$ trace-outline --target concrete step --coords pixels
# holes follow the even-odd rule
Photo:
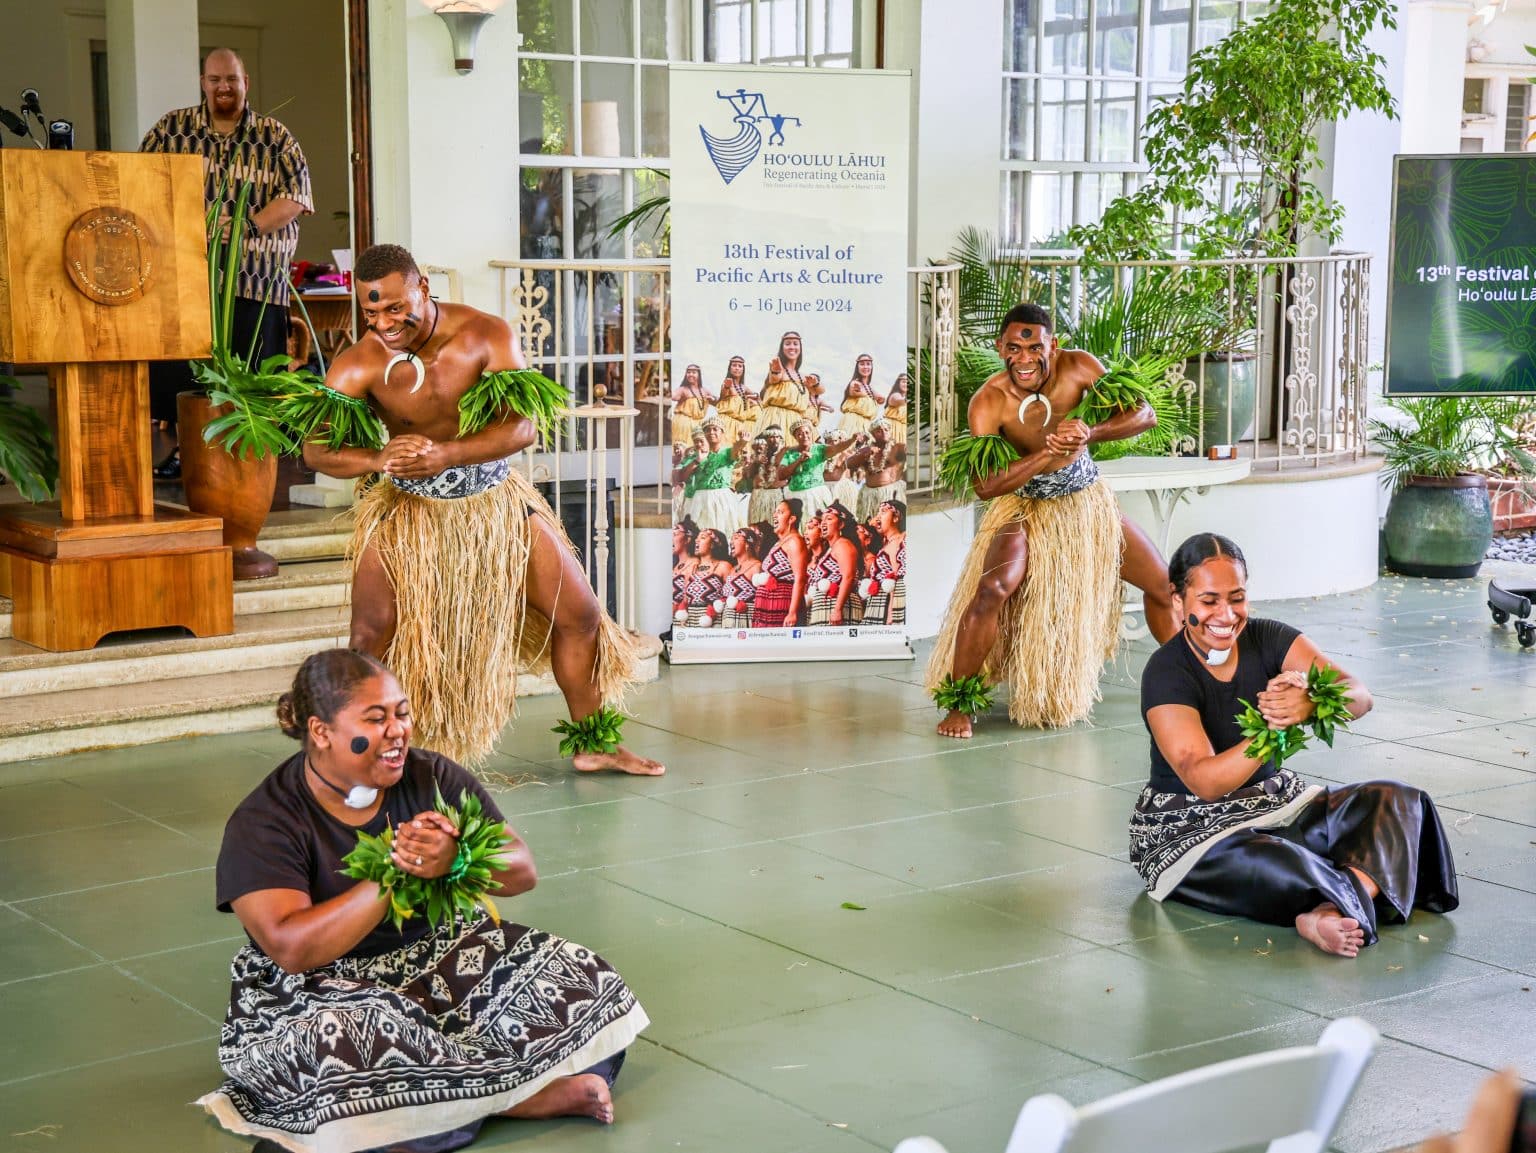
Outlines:
[[[89,651],[51,653],[12,639],[0,640],[0,700],[36,694],[91,689],[280,667],[290,670],[314,650],[347,642],[349,610],[341,606],[257,613],[237,616],[232,635],[202,638],[188,636],[181,629],[143,630],[111,637]]]
[[[275,726],[273,709],[278,698],[290,685],[297,656],[288,665],[257,668],[243,661],[241,670],[6,697],[6,707],[0,715],[0,767],[0,785],[36,778],[26,763],[75,752],[152,744],[167,740],[213,734],[267,730]],[[642,637],[641,680],[655,680],[658,674],[659,641]],[[558,691],[551,675],[540,677],[520,677],[519,696],[547,695]]]

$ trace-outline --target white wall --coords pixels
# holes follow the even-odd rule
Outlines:
[[[958,231],[970,225],[995,233],[999,225],[1002,115],[1001,48],[1003,32],[1002,0],[899,0],[886,6],[886,66],[914,73],[910,260],[918,264],[942,257],[950,249]]]
[[[1256,601],[1324,595],[1368,587],[1378,576],[1378,473],[1373,469],[1358,474],[1297,482],[1292,474],[1254,476],[1237,484],[1215,486],[1179,505],[1172,518],[1167,544],[1170,551],[1190,535],[1212,531],[1230,537],[1244,552],[1250,568],[1249,592]],[[1157,540],[1146,496],[1135,493],[1117,494],[1123,512]],[[1290,527],[1305,518],[1305,546],[1300,548]],[[1312,510],[1327,510],[1327,516],[1306,516]]]
[[[517,180],[518,102],[515,12],[507,5],[482,27],[474,71],[465,77],[455,73],[449,35],[443,21],[415,0],[378,0],[370,9],[373,64],[376,240],[408,245],[420,262],[455,268],[462,273],[464,303],[499,313],[496,276],[486,263],[493,259],[515,259],[519,253]]]

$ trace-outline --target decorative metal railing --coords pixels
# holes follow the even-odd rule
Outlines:
[[[1036,300],[1058,317],[1078,316],[1086,301],[1102,308],[1105,294],[1133,293],[1151,276],[1176,286],[1182,276],[1201,280],[1200,291],[1224,320],[1229,342],[1174,370],[1171,381],[1187,398],[1198,419],[1198,432],[1173,451],[1203,455],[1211,444],[1229,444],[1253,458],[1255,469],[1291,470],[1359,459],[1369,451],[1366,425],[1370,255],[1337,252],[1328,256],[1207,260],[1129,261],[1086,266],[1079,257],[1018,257]]]

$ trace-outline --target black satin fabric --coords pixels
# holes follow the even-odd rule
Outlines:
[[[1362,925],[1368,945],[1376,942],[1378,923],[1401,923],[1415,906],[1437,914],[1452,911],[1460,904],[1453,859],[1435,804],[1424,791],[1397,782],[1378,781],[1328,788],[1306,805],[1290,825],[1267,829],[1237,831],[1212,846],[1172,892],[1169,897],[1219,914],[1240,916],[1271,924],[1291,926],[1297,916],[1329,901]],[[1381,893],[1371,900],[1350,867],[1361,870],[1375,881]]]

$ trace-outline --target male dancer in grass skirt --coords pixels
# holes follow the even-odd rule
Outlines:
[[[335,359],[308,415],[304,461],[318,471],[344,478],[383,474],[359,502],[352,548],[351,647],[387,662],[408,694],[423,745],[471,767],[486,759],[514,709],[517,674],[551,667],[573,718],[557,727],[577,769],[659,775],[665,768],[618,745],[619,716],[613,707],[635,674],[634,641],[600,608],[567,538],[546,501],[509,461],[556,418],[564,398],[558,387],[526,369],[510,327],[501,319],[466,306],[435,301],[412,255],[397,245],[376,245],[358,259],[353,275],[366,335]],[[391,433],[386,445],[366,427],[376,411]],[[349,443],[337,444],[339,426],[352,434]]]
[[[1149,539],[1122,515],[1087,450],[1090,443],[1129,438],[1153,426],[1157,418],[1148,404],[1124,410],[1095,425],[1066,417],[1105,373],[1102,363],[1084,351],[1058,349],[1049,314],[1037,305],[1020,304],[1005,314],[996,345],[1006,367],[981,385],[967,408],[970,436],[956,443],[975,448],[991,441],[1011,463],[989,470],[966,468],[974,494],[989,503],[952,598],[927,669],[927,686],[946,713],[937,729],[942,736],[970,738],[973,715],[991,704],[979,681],[1010,683],[1009,716],[1017,725],[1061,728],[1085,718],[1099,695],[1097,678],[1118,642],[1122,578],[1144,591],[1148,628],[1161,643],[1174,633],[1167,566]]]

